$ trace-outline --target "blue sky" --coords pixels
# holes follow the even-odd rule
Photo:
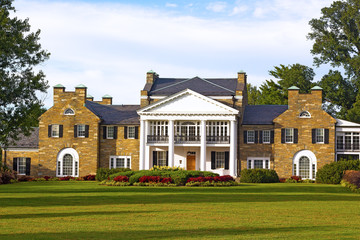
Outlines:
[[[313,43],[305,38],[310,29],[308,22],[313,18],[320,17],[320,9],[331,4],[331,0],[259,0],[211,1],[126,1],[107,0],[103,1],[91,0],[64,1],[56,0],[15,0],[14,5],[17,10],[16,15],[21,18],[28,17],[33,30],[41,29],[41,45],[51,53],[51,58],[39,67],[46,73],[51,88],[48,93],[40,96],[49,108],[52,104],[52,86],[59,83],[64,85],[68,91],[72,91],[77,84],[85,84],[88,88],[88,92],[99,101],[104,94],[111,94],[114,104],[139,104],[140,91],[145,83],[145,75],[148,70],[154,70],[162,77],[235,77],[239,70],[247,71],[249,83],[258,86],[267,79],[271,79],[267,72],[280,64],[292,64],[297,63],[312,66],[312,56],[309,52]],[[316,81],[329,70],[326,66],[316,70]]]

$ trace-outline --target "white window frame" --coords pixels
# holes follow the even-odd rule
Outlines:
[[[59,138],[60,136],[60,125],[58,124],[52,124],[51,127],[51,137],[55,138]],[[54,127],[57,127],[57,131],[53,130],[56,128]],[[55,135],[54,133],[55,131]]]
[[[301,158],[303,157],[307,157],[309,160],[309,178],[302,178],[305,179],[310,179],[315,180],[317,169],[317,160],[315,154],[309,150],[303,150],[298,152],[294,155],[293,162],[293,175],[299,176],[300,175],[300,171],[299,169],[300,165],[299,163]]]
[[[128,126],[127,131],[127,138],[130,139],[135,139],[135,126]]]
[[[109,161],[109,169],[118,168],[122,168],[117,166],[117,159],[124,159],[124,168],[130,168],[131,170],[131,156],[110,156]]]
[[[262,133],[262,142],[266,144],[270,144],[271,140],[271,130],[263,130]],[[265,132],[268,133],[268,141],[265,141]]]
[[[66,110],[65,108],[64,115],[75,115],[75,111],[72,109],[71,108],[67,108]],[[68,110],[71,110],[73,112],[71,113],[67,113]]]
[[[17,162],[17,170],[16,168],[17,175],[26,175],[26,157],[17,157],[15,158]],[[19,160],[23,160],[24,166],[25,164],[24,171],[23,173],[21,172],[20,171],[20,163],[21,161]]]
[[[57,159],[56,168],[56,176],[59,177],[71,176],[72,177],[78,177],[79,175],[79,167],[80,169],[79,162],[79,156],[76,150],[72,148],[65,148],[59,152]],[[73,163],[72,170],[73,168],[72,175],[64,175],[63,172],[63,161],[64,157],[67,154],[72,155],[73,161],[72,165]]]
[[[80,138],[85,138],[86,134],[86,125],[84,124],[78,124],[77,127],[77,137]],[[83,130],[83,135],[81,134],[80,134]],[[83,129],[84,130],[79,129],[83,127]]]
[[[315,143],[317,143],[324,144],[325,138],[325,129],[323,128],[316,128],[315,131]],[[318,136],[319,138],[322,137],[322,141],[318,141]]]
[[[294,128],[285,128],[285,143],[294,143]],[[288,141],[287,137],[291,137],[291,141]],[[288,131],[290,131],[290,132],[289,136],[288,133],[287,135]]]
[[[255,164],[253,163],[256,161],[262,161],[262,165],[263,167],[261,169],[270,169],[270,158],[262,157],[248,157],[247,160],[247,168],[250,169],[254,169]],[[266,161],[268,161],[268,166],[266,166]],[[257,168],[259,169],[261,168]]]
[[[106,126],[106,139],[114,139],[115,131],[115,127],[113,126]],[[110,136],[109,135],[109,131],[112,127],[112,134],[114,135]]]
[[[255,131],[253,130],[247,130],[247,143],[255,143]],[[252,136],[251,137],[253,137],[253,140],[252,141],[250,140],[250,135],[249,133],[252,133],[254,135]]]

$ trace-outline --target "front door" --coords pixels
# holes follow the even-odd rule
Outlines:
[[[196,164],[196,156],[194,155],[187,155],[187,170],[195,170]]]

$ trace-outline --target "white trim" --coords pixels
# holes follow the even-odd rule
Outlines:
[[[39,150],[38,148],[34,149],[30,148],[8,148],[4,151],[17,151],[32,152],[38,152]]]
[[[315,176],[313,176],[313,164],[315,164],[315,175],[317,171],[317,159],[315,155],[312,151],[308,150],[301,150],[294,155],[292,164],[293,174],[294,172],[294,164],[296,164],[296,176],[299,176],[299,162],[300,158],[304,156],[308,158],[309,158],[310,162],[308,163],[310,164],[309,169],[309,179],[315,179]]]
[[[70,115],[75,115],[75,111],[71,108],[66,108],[63,113],[63,114],[67,116]],[[70,109],[70,111],[71,109],[73,113],[69,114],[66,114],[66,111]]]
[[[243,96],[238,96],[234,95],[236,96],[206,96],[212,99],[220,99],[220,100],[224,99],[229,100],[235,98],[237,100],[242,100],[243,98]],[[150,99],[163,99],[167,97],[168,96],[156,96],[152,95],[152,96],[141,96],[141,99],[148,99],[150,97]]]
[[[64,148],[59,152],[57,156],[56,167],[56,176],[58,177],[62,177],[67,176],[69,175],[63,175],[63,158],[66,154],[70,154],[72,156],[73,160],[73,174],[69,176],[76,177],[80,176],[79,175],[79,170],[80,166],[79,161],[79,156],[76,150],[72,148]],[[75,172],[75,171],[76,161],[77,163],[77,172]],[[59,161],[60,163],[60,175],[59,172]]]
[[[308,111],[304,110],[306,111],[301,111],[299,115],[299,118],[311,118],[311,115]],[[301,114],[302,114],[305,113],[309,114],[309,116],[301,116]]]
[[[247,163],[246,167],[247,169],[254,169],[254,160],[261,160],[263,161],[262,165],[263,165],[262,169],[271,169],[271,166],[270,157],[247,157]],[[266,161],[268,161],[268,168],[266,168]],[[249,161],[251,161],[251,165],[250,168],[248,168],[249,166]]]
[[[115,155],[111,155],[109,158],[109,169],[113,169],[110,167],[112,166],[111,162],[113,161],[113,168],[117,168],[117,167],[116,163],[117,165],[116,159],[119,158],[123,158],[124,160],[124,168],[130,168],[131,170],[131,156],[123,156]],[[128,159],[130,159],[130,166],[128,166]]]

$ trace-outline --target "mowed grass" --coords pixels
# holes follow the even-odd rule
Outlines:
[[[168,188],[138,187],[114,187],[102,186],[94,182],[27,182],[0,186],[0,239],[167,239],[356,239],[360,239],[360,194],[355,194],[338,185],[302,184],[243,184],[238,187],[216,188],[190,188],[184,187]]]

